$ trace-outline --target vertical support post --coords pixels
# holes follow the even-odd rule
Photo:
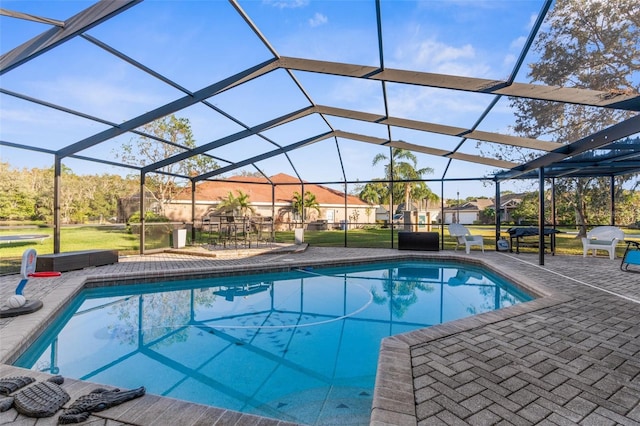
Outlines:
[[[616,214],[615,207],[615,177],[611,175],[610,180],[610,195],[611,209],[610,213],[611,215],[610,224],[611,226],[615,226],[616,221],[615,220],[615,212]]]
[[[139,244],[140,246],[139,251],[141,255],[145,255],[145,208],[145,178],[146,176],[144,172],[141,172],[140,183],[140,223],[140,231]]]
[[[556,199],[556,193],[555,178],[552,178],[551,181],[552,188],[551,195],[551,205],[552,225],[553,229],[556,229],[557,225],[557,220]]]
[[[306,213],[305,206],[305,193],[304,180],[301,184],[301,198],[302,204],[301,219],[302,227],[304,230],[305,220],[305,211]]]
[[[271,183],[271,210],[272,214],[271,227],[271,233],[270,237],[271,241],[275,243],[275,184]]]
[[[540,167],[539,170],[539,225],[538,235],[539,239],[538,243],[539,255],[539,265],[544,265],[544,255],[545,247],[544,243],[545,233],[544,235],[545,227],[545,216],[544,183],[544,168]]]
[[[496,247],[496,251],[498,251],[498,241],[500,240],[501,232],[501,211],[500,207],[501,203],[500,190],[500,182],[496,181],[495,186],[495,231]]]
[[[347,247],[348,221],[347,217],[348,209],[347,188],[347,184],[345,180],[344,185],[344,215],[345,219],[344,224],[344,247]]]
[[[61,186],[61,172],[62,174],[61,158],[59,155],[55,155],[54,160],[54,207],[53,221],[54,231],[54,244],[53,251],[55,254],[60,253],[61,245],[61,208],[60,204]]]
[[[394,213],[393,209],[394,203],[394,198],[393,194],[394,186],[394,180],[393,175],[394,177],[393,156],[393,148],[389,146],[389,152],[390,152],[389,156],[390,174],[389,179],[390,177],[389,186],[389,198],[390,206],[389,213],[390,219],[389,223],[391,224],[391,248],[394,248],[394,219],[393,221]]]
[[[191,221],[192,225],[191,230],[191,243],[194,244],[196,240],[196,225],[195,227],[196,215],[195,207],[196,201],[196,187],[195,180],[191,179]]]
[[[444,205],[444,182],[445,181],[441,180],[441,202],[440,223],[441,232],[440,245],[440,249],[444,251],[444,224],[445,220]]]

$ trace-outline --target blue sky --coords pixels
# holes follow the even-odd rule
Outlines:
[[[381,4],[384,58],[386,67],[502,80],[509,75],[542,4],[541,0],[464,1],[460,0],[408,1],[385,0]],[[270,52],[244,22],[232,5],[225,1],[160,1],[146,0],[87,33],[193,92],[272,57]],[[115,57],[86,40],[78,37],[1,76],[1,88],[119,123],[183,96],[180,92]],[[238,2],[279,55],[375,66],[379,66],[375,1],[254,0]],[[56,150],[106,129],[106,125],[52,110],[3,94],[0,98],[0,138],[4,141]],[[493,98],[491,96],[389,83],[386,88],[390,115],[459,127],[471,127]],[[250,127],[309,104],[285,71],[280,70],[207,100]],[[294,74],[315,104],[385,114],[381,86],[378,82],[300,72]],[[288,154],[298,173],[307,181],[342,181],[343,176],[335,140],[329,139]],[[340,138],[338,145],[347,180],[367,180],[383,176],[382,165],[372,166],[372,159],[377,153],[389,154],[387,148]],[[190,120],[197,144],[204,144],[241,130],[240,126],[200,103],[175,114]],[[2,1],[2,8],[60,20],[64,20],[94,3],[83,1]],[[316,115],[264,132],[264,136],[284,146],[329,129],[323,120]],[[0,23],[2,54],[50,28],[46,25],[1,16]],[[210,153],[232,162],[275,149],[274,145],[256,136]],[[450,150],[460,144],[460,138],[392,128],[392,139]],[[50,167],[52,156],[0,146],[0,159],[16,167]],[[508,134],[515,119],[506,99],[501,99],[478,129]],[[330,121],[334,128],[386,139],[388,130],[383,126],[332,117]],[[473,178],[489,174],[493,168],[462,161],[451,162],[446,178]],[[115,161],[118,149],[134,137],[128,134],[78,154]],[[475,183],[447,183],[445,197],[494,194],[494,188]],[[70,159],[63,162],[77,173],[130,173],[127,169]],[[257,164],[268,176],[281,172],[296,175],[289,162],[281,156]],[[434,179],[442,177],[448,162],[439,157],[417,153],[419,167],[432,167]],[[478,154],[475,141],[466,141],[460,152]],[[525,82],[528,58],[515,81]],[[439,195],[440,183],[429,185]]]

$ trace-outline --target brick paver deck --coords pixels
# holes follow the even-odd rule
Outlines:
[[[501,424],[506,425],[557,424],[640,425],[640,275],[619,271],[619,262],[604,257],[546,256],[544,266],[538,266],[538,254],[524,253],[519,255],[493,252],[410,252],[380,249],[344,249],[311,247],[299,253],[278,252],[254,256],[255,252],[228,252],[229,256],[208,257],[177,253],[123,257],[118,264],[64,273],[60,278],[32,278],[24,291],[28,297],[43,300],[44,308],[32,314],[0,320],[0,378],[21,373],[41,378],[47,374],[17,368],[10,365],[34,340],[51,318],[85,285],[110,285],[122,280],[134,280],[216,273],[236,273],[299,266],[409,257],[455,258],[485,265],[542,296],[532,302],[388,338],[382,342],[371,421],[375,425]],[[151,395],[90,416],[91,425],[166,424],[195,425],[199,424],[274,425],[287,423]],[[15,422],[24,425],[55,424],[56,419],[29,419],[11,409],[0,414],[0,424]],[[63,386],[70,393],[72,401],[96,385],[67,379]],[[17,284],[19,276],[0,277],[0,300],[6,300]]]

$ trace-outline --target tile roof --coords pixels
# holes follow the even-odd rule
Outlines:
[[[275,203],[289,203],[293,198],[294,192],[301,192],[301,182],[296,177],[281,173],[270,177],[268,181],[265,177],[243,176],[235,176],[226,180],[201,182],[196,187],[196,200],[219,201],[228,196],[229,192],[237,196],[237,190],[249,195],[249,200],[253,203],[272,203],[272,187],[269,180],[275,184],[274,199]],[[343,192],[321,185],[304,183],[304,191],[313,193],[320,205],[344,205],[345,197]],[[368,204],[355,196],[347,195],[347,204],[352,205],[366,206]],[[191,194],[188,189],[176,195],[175,200],[191,200]]]

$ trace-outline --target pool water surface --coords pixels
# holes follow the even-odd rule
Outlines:
[[[148,393],[309,425],[346,424],[368,424],[381,338],[532,300],[529,296],[489,271],[469,265],[412,261],[408,262],[382,263],[335,268],[310,268],[281,273],[224,277],[86,289],[14,365],[79,379],[126,388],[146,387]]]

